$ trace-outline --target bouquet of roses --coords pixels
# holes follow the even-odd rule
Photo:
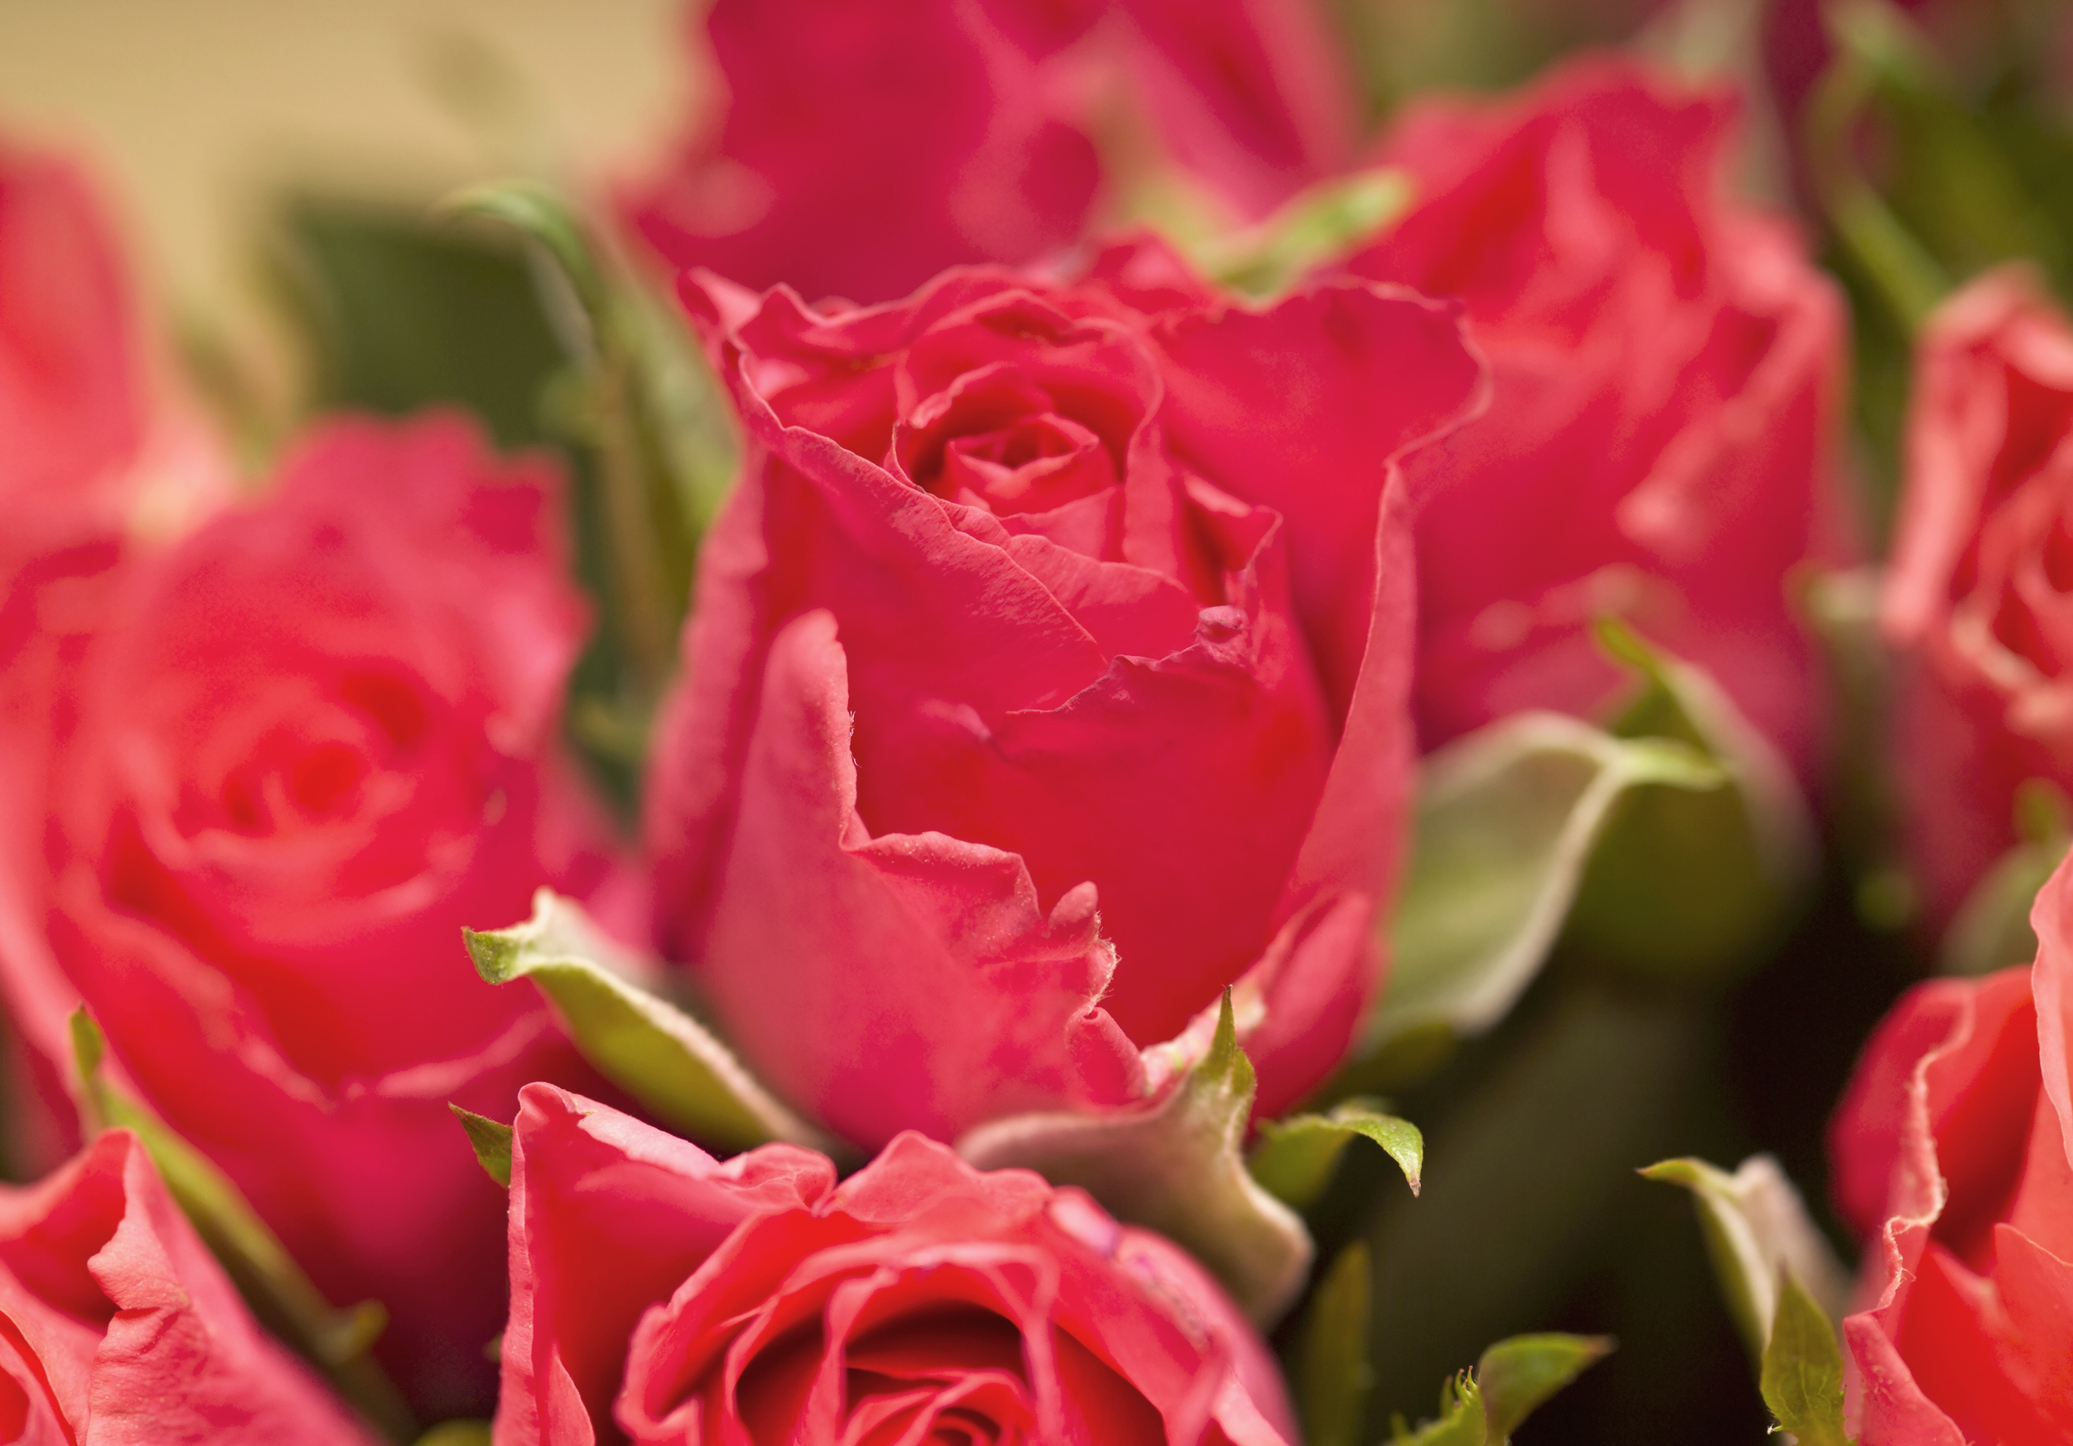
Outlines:
[[[0,1437],[24,1442],[1331,1446],[1536,1440],[1745,1440],[1769,1425],[1810,1446],[2073,1441],[2073,473],[2073,131],[2062,102],[2073,15],[1859,4],[1531,5],[1456,6],[1260,0],[718,0],[686,17],[726,90],[645,170],[492,178],[419,211],[296,192],[273,237],[308,395],[268,408],[158,326],[102,200],[63,147],[0,136],[0,1000],[7,1026],[0,1217]]]

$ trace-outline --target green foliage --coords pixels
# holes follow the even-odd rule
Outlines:
[[[2020,786],[2014,807],[2018,840],[1978,882],[1947,929],[1938,964],[1943,973],[1976,976],[2034,961],[2038,939],[2030,924],[2030,910],[2039,891],[2065,857],[2073,832],[2069,827],[2069,805],[2064,793],[2046,779],[2030,779]]]
[[[1262,1325],[1276,1321],[1300,1291],[1314,1248],[1302,1221],[1255,1181],[1241,1149],[1255,1091],[1254,1070],[1237,1040],[1232,991],[1226,990],[1212,1036],[1200,1057],[1154,1101],[1138,1109],[1101,1115],[1047,1114],[1012,1117],[979,1127],[959,1141],[958,1152],[981,1169],[1021,1166],[1036,1170],[1054,1183],[1084,1187],[1119,1219],[1156,1230],[1181,1244],[1216,1275],[1242,1309]]]
[[[1759,1154],[1745,1161],[1732,1175],[1702,1160],[1687,1158],[1665,1160],[1642,1171],[1644,1178],[1678,1185],[1692,1192],[1709,1255],[1726,1304],[1754,1360],[1762,1362],[1779,1306],[1778,1283],[1781,1272],[1813,1289],[1831,1308],[1840,1308],[1848,1293],[1849,1277],[1810,1218],[1796,1189],[1771,1157]]]
[[[1503,1446],[1536,1408],[1612,1350],[1612,1342],[1603,1338],[1547,1333],[1511,1337],[1485,1349],[1474,1371],[1458,1373],[1442,1387],[1439,1417],[1411,1431],[1399,1419],[1392,1429],[1395,1446]]]
[[[1410,178],[1401,171],[1376,168],[1324,181],[1305,189],[1256,227],[1216,237],[1196,247],[1196,259],[1208,276],[1252,297],[1268,298],[1287,290],[1320,266],[1357,249],[1403,214],[1413,197]]]
[[[106,1078],[106,1038],[83,1007],[70,1020],[84,1130],[93,1135],[111,1127],[131,1131],[147,1153],[174,1199],[262,1323],[309,1361],[362,1416],[391,1440],[407,1441],[416,1431],[407,1406],[369,1353],[385,1327],[388,1315],[379,1303],[370,1301],[339,1311],[328,1302],[230,1180],[150,1110]]]
[[[490,1446],[493,1439],[491,1422],[457,1420],[443,1423],[433,1428],[418,1439],[414,1446]]]
[[[1832,1322],[1788,1271],[1779,1278],[1777,1310],[1769,1342],[1763,1353],[1760,1382],[1762,1397],[1783,1430],[1791,1433],[1800,1446],[1851,1446],[1844,1424],[1843,1362]]]
[[[459,1121],[480,1164],[496,1183],[508,1189],[511,1182],[513,1163],[513,1127],[449,1104],[449,1108]]]
[[[1525,713],[1503,720],[1429,757],[1421,782],[1409,869],[1390,923],[1391,971],[1388,988],[1365,1027],[1348,1084],[1366,1085],[1392,1045],[1422,1030],[1477,1034],[1501,1019],[1538,972],[1569,913],[1591,855],[1622,795],[1645,786],[1700,792],[1721,788],[1726,775],[1684,741],[1617,738],[1559,714]]]
[[[1307,1446],[1362,1446],[1361,1433],[1373,1374],[1367,1360],[1372,1288],[1370,1256],[1366,1246],[1357,1240],[1340,1252],[1314,1292],[1304,1326],[1295,1373],[1295,1385]]]
[[[660,971],[607,941],[575,903],[542,889],[536,893],[533,917],[523,924],[492,932],[464,931],[466,945],[482,977],[494,986],[530,978],[557,1009],[583,1057],[668,1126],[713,1149],[733,1152],[778,1139],[830,1150],[827,1139],[775,1099],[702,1023],[658,993]]]
[[[1344,1149],[1355,1138],[1368,1138],[1398,1163],[1414,1196],[1420,1191],[1424,1144],[1417,1126],[1382,1111],[1376,1101],[1354,1099],[1343,1102],[1327,1114],[1299,1114],[1259,1125],[1260,1140],[1248,1162],[1255,1178],[1275,1196],[1298,1210],[1307,1208],[1321,1196]]]

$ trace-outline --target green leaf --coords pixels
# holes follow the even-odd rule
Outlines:
[[[1848,1297],[1850,1278],[1807,1213],[1798,1191],[1769,1154],[1747,1158],[1732,1175],[1699,1159],[1669,1159],[1640,1171],[1645,1178],[1681,1185],[1694,1195],[1707,1249],[1728,1308],[1755,1362],[1762,1361],[1779,1306],[1778,1283],[1781,1271],[1804,1283],[1831,1310],[1840,1311]]]
[[[1777,1312],[1769,1342],[1762,1355],[1760,1393],[1783,1431],[1790,1432],[1800,1446],[1851,1446],[1844,1419],[1843,1362],[1832,1320],[1787,1270],[1779,1275]]]
[[[1470,1372],[1464,1371],[1451,1378],[1442,1389],[1439,1416],[1411,1431],[1400,1419],[1393,1424],[1392,1439],[1394,1446],[1485,1446],[1489,1441],[1487,1419],[1482,1403],[1480,1390]]]
[[[1285,291],[1319,266],[1356,250],[1403,214],[1410,204],[1414,188],[1407,173],[1394,169],[1373,169],[1321,182],[1302,191],[1256,226],[1198,244],[1196,259],[1207,274],[1236,290],[1264,299]]]
[[[1417,1126],[1381,1111],[1377,1102],[1357,1098],[1343,1102],[1326,1115],[1302,1114],[1259,1125],[1260,1141],[1249,1160],[1253,1176],[1274,1195],[1296,1209],[1306,1209],[1321,1196],[1344,1149],[1353,1139],[1364,1137],[1373,1141],[1399,1165],[1414,1196],[1420,1191],[1424,1144]]]
[[[670,1127],[713,1150],[738,1151],[778,1139],[829,1151],[833,1143],[775,1099],[704,1025],[659,994],[660,970],[610,943],[576,904],[542,888],[535,894],[533,915],[526,923],[492,932],[464,931],[465,942],[481,976],[494,986],[529,978],[555,1006],[583,1057]]]
[[[1219,1278],[1242,1309],[1263,1326],[1279,1318],[1300,1290],[1314,1250],[1302,1220],[1260,1186],[1246,1167],[1241,1148],[1255,1091],[1254,1070],[1237,1040],[1231,993],[1226,990],[1209,1048],[1160,1097],[1140,1108],[1101,1115],[1041,1114],[1012,1117],[982,1125],[958,1142],[958,1153],[982,1170],[1016,1166],[1035,1169],[1055,1184],[1084,1187],[1117,1218],[1158,1231],[1182,1245]]]
[[[2066,855],[2073,833],[2068,824],[2069,805],[2063,791],[2045,779],[2030,779],[2018,789],[2015,806],[2018,843],[2001,856],[1974,887],[1947,929],[1939,957],[1940,972],[1973,977],[2034,961],[2038,943],[2029,918],[2037,894]]]
[[[83,1007],[70,1020],[86,1128],[91,1134],[114,1127],[132,1132],[148,1154],[174,1200],[227,1273],[262,1324],[302,1354],[362,1416],[391,1440],[408,1441],[416,1429],[407,1406],[369,1353],[387,1323],[386,1310],[372,1300],[341,1311],[326,1300],[230,1180],[151,1111],[108,1080],[102,1068],[107,1054],[105,1036]]]
[[[1481,1389],[1491,1439],[1501,1441],[1508,1439],[1534,1410],[1614,1349],[1611,1339],[1560,1333],[1542,1333],[1510,1337],[1484,1350],[1475,1375]]]
[[[1440,1417],[1412,1434],[1398,1421],[1392,1439],[1400,1446],[1503,1446],[1533,1411],[1612,1350],[1610,1339],[1553,1333],[1512,1336],[1485,1349],[1474,1371],[1457,1374],[1442,1389]]]
[[[1511,716],[1427,758],[1419,792],[1410,864],[1390,925],[1391,972],[1387,991],[1367,1023],[1357,1057],[1373,1060],[1398,1039],[1438,1025],[1462,1034],[1480,1033],[1503,1017],[1539,970],[1567,917],[1591,854],[1619,798],[1647,784],[1687,792],[1719,789],[1725,773],[1684,742],[1620,739],[1560,714],[1529,712]]]
[[[415,1446],[491,1446],[493,1438],[491,1422],[476,1420],[457,1420],[443,1423],[426,1432],[417,1442]]]
[[[1637,788],[1619,799],[1590,860],[1566,926],[1565,941],[1599,960],[1658,981],[1711,986],[1759,961],[1761,944],[1775,935],[1813,877],[1818,858],[1812,819],[1786,763],[1704,671],[1660,653],[1615,619],[1599,623],[1599,638],[1609,652],[1639,675],[1636,693],[1608,728],[1616,738],[1685,745],[1725,773],[1729,787],[1706,791],[1667,787]]]
[[[1366,1244],[1356,1241],[1342,1250],[1315,1290],[1305,1323],[1297,1364],[1296,1384],[1306,1446],[1362,1446],[1361,1433],[1373,1372],[1367,1360],[1373,1266]]]
[[[514,1127],[465,1110],[457,1105],[449,1104],[449,1108],[459,1121],[482,1167],[497,1184],[508,1189],[511,1182]]]

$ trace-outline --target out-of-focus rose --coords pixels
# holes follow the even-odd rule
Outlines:
[[[997,270],[952,271],[907,301],[866,310],[811,310],[786,288],[755,298],[710,278],[686,288],[747,429],[743,482],[705,544],[684,684],[658,724],[647,814],[664,948],[689,962],[724,1026],[765,1080],[841,1134],[873,1148],[910,1126],[942,1139],[1014,1110],[1123,1104],[1149,1086],[1138,1050],[1170,1039],[1236,981],[1266,1111],[1290,1102],[1334,1067],[1379,976],[1371,924],[1396,872],[1409,776],[1410,560],[1393,458],[1461,415],[1481,377],[1449,308],[1363,283],[1320,286],[1257,313],[1210,298],[1168,253],[1148,243],[1111,252],[1083,283],[1055,286]]]
[[[1060,37],[1004,33],[981,0],[720,0],[685,12],[697,46],[708,36],[729,95],[719,126],[696,125],[669,166],[628,200],[634,227],[672,266],[704,265],[756,287],[786,281],[810,295],[876,300],[901,294],[947,266],[977,259],[1023,260],[1076,240],[1094,197],[1099,171],[1092,143],[1046,86],[1037,61]]]
[[[633,229],[672,267],[705,266],[753,288],[788,283],[805,295],[875,302],[901,296],[951,265],[987,261],[1022,263],[1078,241],[1101,193],[1102,169],[1091,134],[1138,108],[1171,157],[1242,214],[1258,215],[1351,158],[1358,121],[1350,82],[1321,10],[1309,0],[727,0],[686,10],[694,50],[709,43],[728,93],[722,116],[695,121],[667,164],[623,198]]]
[[[64,501],[79,506],[81,494],[118,479],[143,442],[146,417],[139,340],[126,272],[99,207],[75,169],[54,158],[19,148],[0,138],[0,440],[0,507],[17,528],[26,514]]]
[[[897,1136],[874,1162],[838,1187],[824,1158],[786,1146],[767,1146],[720,1165],[693,1146],[559,1089],[537,1084],[525,1089],[514,1138],[510,1230],[512,1310],[503,1350],[504,1387],[493,1439],[501,1446],[618,1442],[895,1440],[1221,1443],[1274,1446],[1297,1438],[1272,1358],[1200,1266],[1160,1237],[1118,1225],[1085,1196],[1020,1170],[980,1173],[917,1134]]]
[[[1724,94],[1684,92],[1629,62],[1587,58],[1507,101],[1416,103],[1382,144],[1377,160],[1409,170],[1419,202],[1401,223],[1347,263],[1355,273],[1461,299],[1495,380],[1490,412],[1412,464],[1437,494],[1418,520],[1420,639],[1417,712],[1427,747],[1526,707],[1597,716],[1622,687],[1622,675],[1596,651],[1591,621],[1617,614],[1661,648],[1705,667],[1806,780],[1815,774],[1821,692],[1814,655],[1788,604],[1788,575],[1798,563],[1839,549],[1841,525],[1830,465],[1843,340],[1840,302],[1785,225],[1730,203],[1723,184],[1734,107]]]
[[[2015,842],[2014,797],[2024,780],[2042,777],[2073,789],[2073,328],[2026,275],[2004,270],[1988,274],[1948,300],[1927,325],[1921,339],[1907,440],[1906,480],[1882,602],[1885,636],[1900,654],[1895,745],[1908,855],[1935,920],[1947,921],[1983,873]]]
[[[0,1426],[13,1442],[90,1442],[112,1446],[271,1446],[287,1440],[317,1446],[372,1446],[375,1438],[355,1423],[306,1368],[258,1329],[222,1271],[172,1201],[134,1136],[111,1130],[50,1177],[30,1187],[0,1187],[0,1404]]]
[[[2041,944],[2036,964],[1972,980],[1943,979],[1921,985],[1902,999],[1869,1042],[1830,1132],[1839,1206],[1868,1244],[1858,1311],[1847,1319],[1850,1422],[1864,1446],[1957,1446],[1966,1441],[2022,1446],[2064,1441],[2073,1431],[2073,1082],[2066,1042],[2073,1019],[2073,867],[2062,866],[2040,892],[2032,919]]]
[[[615,868],[612,834],[555,749],[563,682],[585,629],[584,607],[563,577],[555,474],[541,461],[497,462],[466,422],[442,416],[401,427],[346,421],[319,429],[285,464],[273,495],[223,514],[173,547],[125,563],[76,663],[53,680],[56,741],[43,800],[48,877],[34,925],[14,935],[4,957],[12,1012],[51,1079],[68,1066],[64,1013],[83,997],[142,1098],[224,1169],[334,1301],[382,1300],[394,1317],[380,1352],[420,1407],[441,1412],[484,1405],[490,1369],[481,1354],[502,1309],[495,1239],[502,1198],[454,1142],[447,1101],[507,1114],[519,1084],[538,1077],[590,1080],[535,994],[484,989],[461,946],[460,928],[521,916],[536,885],[590,897],[607,919],[639,914]]]

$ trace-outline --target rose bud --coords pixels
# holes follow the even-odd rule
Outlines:
[[[1629,685],[1594,642],[1593,621],[1616,615],[1663,650],[1703,667],[1806,781],[1815,774],[1822,707],[1817,661],[1787,598],[1795,565],[1839,552],[1840,514],[1831,465],[1842,361],[1843,316],[1835,288],[1807,263],[1800,239],[1781,222],[1732,203],[1724,188],[1735,109],[1725,93],[1687,91],[1629,61],[1577,61],[1515,98],[1413,103],[1386,138],[1375,159],[1410,172],[1417,204],[1396,226],[1344,264],[1354,273],[1461,300],[1495,383],[1489,413],[1409,464],[1435,495],[1418,520],[1420,644],[1416,709],[1427,748],[1522,709],[1547,708],[1596,719]]]
[[[1894,739],[1907,854],[1934,921],[1946,923],[1987,869],[2016,842],[2015,793],[2031,777],[2073,788],[2073,573],[2073,473],[2066,446],[2073,437],[2073,326],[2023,273],[2003,270],[1983,277],[1947,301],[1928,323],[1920,341],[1907,438],[1906,478],[1882,600],[1883,633],[1900,656]]]
[[[908,1440],[1215,1441],[1271,1446],[1298,1439],[1272,1357],[1203,1270],[1163,1238],[1117,1224],[1079,1190],[1056,1190],[1030,1171],[976,1172],[945,1148],[908,1132],[840,1186],[826,1159],[776,1144],[719,1164],[694,1146],[561,1089],[535,1084],[524,1090],[513,1139],[510,1230],[512,1310],[503,1348],[503,1390],[493,1437],[498,1446],[623,1442]]]
[[[1173,1038],[1236,981],[1265,1113],[1288,1105],[1334,1067],[1379,980],[1374,918],[1397,870],[1411,773],[1406,691],[1412,623],[1405,510],[1392,459],[1462,413],[1481,377],[1449,309],[1364,283],[1322,286],[1255,313],[1210,298],[1170,255],[1149,244],[1108,255],[1098,276],[1069,287],[990,270],[950,272],[906,301],[864,310],[809,309],[784,287],[758,299],[708,277],[685,288],[747,431],[742,482],[706,541],[682,684],[657,725],[646,817],[664,951],[693,963],[695,982],[752,1068],[790,1101],[866,1148],[911,1127],[943,1139],[1012,1111],[1123,1105],[1152,1088],[1139,1051]]]
[[[586,626],[584,605],[564,577],[556,474],[543,460],[496,461],[466,422],[440,416],[401,427],[354,421],[321,427],[289,457],[270,496],[226,512],[173,546],[128,564],[85,649],[49,703],[65,720],[46,783],[48,877],[33,920],[8,919],[0,955],[16,1021],[52,1085],[70,1066],[64,1015],[83,998],[143,1101],[226,1172],[335,1304],[379,1299],[393,1318],[377,1352],[420,1408],[439,1414],[486,1405],[491,1369],[481,1354],[503,1309],[495,1239],[503,1199],[454,1141],[448,1103],[504,1114],[526,1079],[593,1080],[536,994],[483,988],[462,946],[462,926],[521,916],[536,885],[584,896],[606,921],[639,919],[609,826],[556,749],[563,685]]]
[[[1975,979],[1932,979],[1904,996],[1871,1038],[1831,1127],[1838,1206],[1867,1244],[1857,1312],[1846,1319],[1849,1425],[1864,1446],[1912,1446],[1916,1443],[2063,1441],[2073,1432],[2073,1396],[2065,1387],[2073,1357],[2073,1078],[2068,1069],[2067,1033],[2073,1018],[2073,868],[2062,865],[2038,895],[2032,920],[2041,944],[2035,964]]]
[[[305,1366],[259,1329],[223,1272],[177,1208],[136,1139],[126,1131],[109,1131],[48,1178],[30,1187],[0,1186],[0,1307],[8,1327],[0,1337],[0,1418],[13,1442],[102,1442],[112,1446],[270,1446],[287,1440],[314,1446],[372,1446],[376,1439],[349,1416]]]

